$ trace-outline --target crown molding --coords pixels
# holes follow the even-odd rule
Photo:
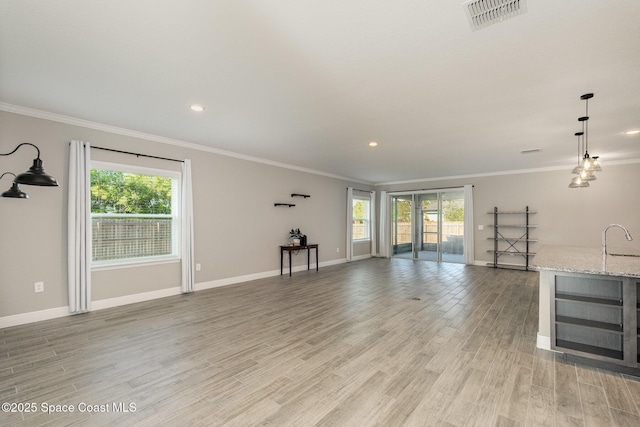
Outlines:
[[[485,173],[472,174],[448,176],[431,178],[417,179],[399,181],[375,183],[374,186],[382,186],[404,184],[408,184],[459,179],[464,179],[486,177],[510,175],[556,171],[563,170],[571,170],[576,164],[572,164],[570,165],[565,165],[549,167],[501,171]],[[640,159],[627,159],[625,160],[614,160],[606,162],[606,166],[613,166],[629,164],[635,164],[640,163]]]
[[[289,164],[251,156],[206,146],[199,144],[178,140],[161,136],[132,130],[73,117],[6,103],[0,101],[0,111],[12,113],[92,129],[161,143],[201,151],[267,165],[346,181],[369,185],[374,185],[370,182],[364,181]]]
[[[549,167],[481,173],[395,181],[373,183],[302,167],[246,155],[193,143],[118,127],[77,118],[16,105],[0,102],[0,111],[18,114],[67,124],[142,139],[225,156],[286,169],[352,182],[368,185],[381,186],[441,181],[448,180],[510,175],[546,172],[571,169],[575,164]],[[611,166],[640,163],[640,159],[626,159],[628,160],[607,161],[606,165]]]

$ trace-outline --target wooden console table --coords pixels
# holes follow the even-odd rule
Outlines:
[[[302,250],[307,250],[308,271],[310,268],[310,255],[311,249],[315,249],[316,257],[316,271],[318,271],[318,244],[309,244],[305,245],[300,245],[296,246],[290,245],[280,245],[281,271],[281,276],[283,273],[283,269],[284,255],[285,251],[288,252],[289,258],[289,276],[291,276],[292,270],[292,252]]]

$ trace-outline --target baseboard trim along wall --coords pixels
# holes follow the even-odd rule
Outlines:
[[[234,277],[199,283],[195,285],[196,291],[197,291],[235,284],[249,281],[281,275],[279,269],[270,271]],[[319,267],[323,267],[345,263],[346,263],[346,259],[343,258],[319,263]],[[307,266],[303,265],[292,267],[292,272],[307,271]],[[289,268],[285,267],[283,270],[283,275],[289,275]],[[316,263],[309,264],[312,271],[316,268]]]
[[[91,303],[92,311],[100,310],[177,295],[181,293],[180,286],[148,292],[135,294],[95,301]],[[68,306],[64,306],[55,308],[32,312],[2,317],[0,317],[0,328],[4,328],[69,316],[71,315]],[[280,269],[270,271],[228,278],[205,282],[195,284],[195,292],[207,289],[235,284],[280,275]],[[319,263],[319,267],[341,264],[346,262],[345,258]],[[302,265],[291,268],[295,272],[307,270],[307,266]],[[285,268],[283,274],[289,275],[289,269]],[[313,271],[316,267],[315,263],[310,266]]]
[[[537,348],[552,351],[551,346],[551,341],[550,337],[543,336],[538,333],[537,336],[537,340],[536,344]]]
[[[92,301],[91,305],[92,311],[105,309],[141,302],[177,295],[181,293],[180,287],[172,287],[154,291],[123,296],[114,298]]]
[[[4,328],[41,321],[68,316],[70,315],[68,306],[61,307],[26,313],[8,316],[0,318],[0,328]]]

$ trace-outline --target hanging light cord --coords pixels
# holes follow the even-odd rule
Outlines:
[[[0,174],[0,179],[1,179],[6,175],[12,175],[15,179],[16,175],[14,173],[10,172],[7,172],[3,173],[1,176]]]
[[[588,156],[588,121],[589,117],[588,112],[588,97],[585,101],[586,109],[585,115],[586,119],[583,123],[584,128],[585,135],[584,133],[585,147],[585,156]]]
[[[39,160],[40,156],[40,152],[39,148],[35,145],[31,143],[21,143],[12,151],[6,154],[0,153],[0,156],[7,156],[12,154],[16,152],[21,146],[25,145],[29,145],[33,147],[37,150],[37,157]]]
[[[577,155],[578,162],[578,166],[580,166],[580,162],[582,157],[582,135],[584,135],[584,122],[583,125],[583,132],[576,132],[575,135],[576,136],[578,137],[578,145],[577,143],[578,150],[578,157]]]

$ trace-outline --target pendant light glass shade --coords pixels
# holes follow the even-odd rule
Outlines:
[[[591,170],[592,166],[592,160],[587,153],[584,157],[582,161],[581,166],[583,170]]]
[[[592,181],[597,179],[596,175],[592,172],[593,171],[583,169],[580,173],[579,175],[582,180],[585,181]]]
[[[580,188],[589,187],[590,185],[588,181],[586,181],[582,180],[578,175],[578,177],[574,177],[569,185],[569,188]]]

